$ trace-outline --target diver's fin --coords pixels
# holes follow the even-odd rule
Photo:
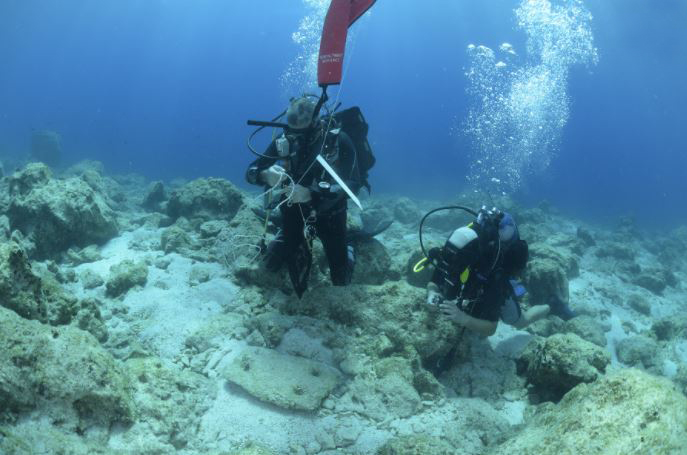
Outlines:
[[[571,310],[568,304],[558,297],[555,297],[550,300],[549,304],[550,310],[550,314],[557,316],[563,320],[567,321],[578,315],[575,312]]]
[[[289,274],[294,290],[300,299],[307,289],[309,276],[312,265],[312,255],[309,247],[306,241],[303,241],[288,260],[288,266]]]
[[[347,243],[369,240],[380,234],[390,227],[394,220],[388,220],[380,223],[373,229],[369,229],[365,228],[361,229],[348,229],[346,237]]]

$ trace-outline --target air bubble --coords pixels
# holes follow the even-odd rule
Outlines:
[[[504,61],[497,60],[492,49],[482,45],[468,45],[470,65],[466,72],[469,82],[467,91],[473,102],[461,130],[472,142],[473,156],[468,181],[477,187],[498,192],[515,190],[520,187],[528,174],[546,170],[558,149],[563,127],[567,124],[570,103],[567,91],[567,82],[570,68],[575,65],[595,65],[598,60],[597,50],[594,46],[591,25],[592,17],[581,0],[524,0],[515,11],[518,27],[527,33],[527,57],[519,61],[516,52],[509,43],[500,44],[499,50]],[[506,65],[510,70],[502,71]]]

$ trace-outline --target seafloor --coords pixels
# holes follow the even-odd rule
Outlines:
[[[417,230],[422,213],[440,203],[393,197],[365,198],[365,212],[350,211],[350,224],[371,228],[393,219],[391,227],[375,239],[361,242],[352,286],[332,288],[319,243],[309,291],[301,301],[292,294],[286,273],[274,275],[262,269],[255,252],[265,225],[250,209],[259,207],[262,200],[221,179],[148,183],[137,175],[107,176],[98,162],[85,162],[57,174],[35,162],[0,180],[0,454],[454,454],[687,454],[687,297],[687,227],[661,233],[644,232],[626,218],[607,228],[560,216],[551,206],[521,207],[508,200],[495,201],[520,223],[521,236],[530,242],[531,258],[524,280],[530,305],[556,298],[567,299],[578,316],[566,323],[553,315],[522,332],[501,324],[495,336],[483,339],[463,333],[425,304],[427,274],[410,271],[420,257]],[[428,220],[427,242],[437,246],[466,219],[457,212],[443,212]],[[452,202],[476,206],[483,202],[463,195]],[[438,363],[449,368],[434,375]]]

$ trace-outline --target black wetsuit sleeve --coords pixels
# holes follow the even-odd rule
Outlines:
[[[357,152],[355,146],[350,138],[345,132],[341,131],[338,138],[339,144],[339,162],[336,170],[338,174],[353,193],[357,194],[362,186],[362,180],[360,175],[357,157]],[[344,190],[338,190],[342,192]]]
[[[503,274],[496,272],[494,276],[490,278],[485,287],[484,293],[474,304],[472,308],[468,307],[467,311],[472,317],[493,322],[497,322],[500,319],[502,308],[508,295],[508,281]]]
[[[262,157],[259,157],[250,164],[246,173],[246,179],[248,183],[256,185],[261,185],[264,183],[260,181],[259,173],[267,169],[278,161],[278,155],[276,147],[276,142],[273,140],[267,148]]]

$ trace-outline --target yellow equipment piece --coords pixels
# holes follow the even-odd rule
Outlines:
[[[413,273],[418,273],[425,269],[428,258],[424,257],[416,263],[413,268]]]

